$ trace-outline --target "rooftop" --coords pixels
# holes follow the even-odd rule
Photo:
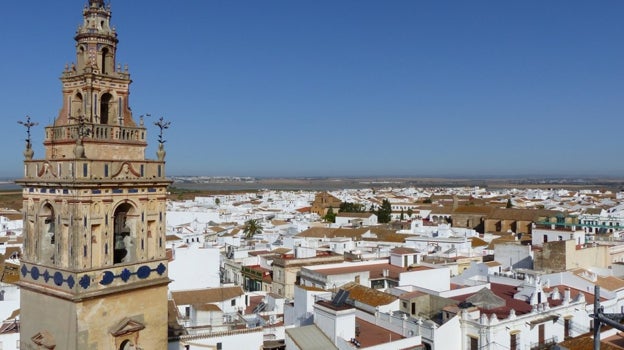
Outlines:
[[[175,301],[177,305],[197,305],[207,303],[214,303],[224,301],[238,297],[245,293],[239,285],[234,287],[226,287],[214,288],[191,290],[175,291],[171,293],[172,297]]]
[[[327,276],[363,272],[369,271],[369,279],[378,279],[386,277],[385,272],[387,270],[387,277],[398,279],[400,273],[408,271],[408,269],[392,265],[386,261],[373,264],[365,264],[349,265],[345,264],[345,266],[339,267],[324,268],[314,269],[314,272]]]

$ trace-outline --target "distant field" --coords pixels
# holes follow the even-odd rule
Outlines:
[[[170,189],[170,200],[185,200],[197,197],[242,192],[253,192],[265,189],[278,190],[305,190],[314,191],[392,187],[454,187],[477,186],[492,189],[507,189],[511,188],[524,189],[532,188],[537,189],[562,188],[573,190],[587,189],[594,190],[609,190],[615,192],[624,190],[624,179],[603,178],[583,179],[542,179],[536,178],[516,179],[494,178],[483,179],[461,178],[267,178],[249,182],[198,183],[186,182],[176,182]],[[0,208],[9,208],[18,210],[22,209],[22,193],[13,186],[0,191]]]
[[[22,209],[22,191],[0,191],[0,208],[8,208],[18,210]]]

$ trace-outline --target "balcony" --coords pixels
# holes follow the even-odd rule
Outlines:
[[[83,139],[96,141],[100,140],[145,143],[146,133],[145,127],[131,127],[111,125],[89,124],[84,124],[83,130],[89,130],[87,133],[83,132]],[[73,125],[46,127],[46,135],[45,142],[48,143],[68,141],[72,141],[78,139],[81,125],[75,124]]]
[[[555,345],[557,344],[558,340],[556,336],[546,339],[542,342],[531,343],[530,349],[533,350],[539,350],[550,349]]]

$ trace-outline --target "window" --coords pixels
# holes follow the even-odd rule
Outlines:
[[[571,333],[571,320],[570,318],[566,318],[565,320],[564,318],[564,339],[566,339],[572,336]]]
[[[514,333],[510,334],[510,344],[509,349],[512,350],[518,350],[518,340],[517,333]]]
[[[232,299],[231,302],[231,306],[236,306],[236,299]]]
[[[185,309],[185,317],[188,318],[190,317],[190,306],[186,306]]]
[[[472,350],[478,350],[478,344],[479,342],[477,337],[475,337],[469,336],[469,349]]]

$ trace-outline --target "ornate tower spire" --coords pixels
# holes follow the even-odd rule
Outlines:
[[[79,73],[90,67],[97,73],[106,75],[115,72],[115,57],[118,40],[115,30],[110,24],[111,14],[110,6],[105,6],[104,1],[91,0],[88,7],[83,10],[83,23],[78,29],[75,38],[77,45],[77,66],[76,68]]]
[[[21,317],[21,348],[93,349],[165,349],[167,345],[167,300],[168,268],[165,248],[166,194],[170,181],[166,179],[162,131],[170,125],[161,118],[158,159],[146,159],[145,154],[147,132],[143,121],[138,126],[134,121],[128,101],[131,80],[127,69],[116,66],[117,34],[110,24],[111,10],[102,0],[90,0],[83,11],[84,19],[75,36],[77,63],[67,66],[61,77],[63,100],[62,107],[53,124],[45,128],[44,159],[34,159],[30,143],[30,128],[35,125],[29,118],[21,122],[27,129],[27,149],[24,153],[24,177],[16,182],[23,187],[24,246],[20,269]]]
[[[90,7],[103,7],[104,5],[104,0],[89,0],[89,3]]]
[[[83,22],[78,28],[74,38],[76,42],[76,62],[66,66],[61,77],[63,88],[63,104],[53,126],[47,128],[45,143],[46,156],[53,159],[68,158],[75,154],[83,155],[87,158],[98,158],[102,155],[117,157],[122,155],[113,151],[120,143],[128,146],[124,157],[134,159],[143,159],[146,145],[145,136],[145,129],[143,125],[136,126],[129,104],[131,78],[126,64],[123,69],[117,62],[118,39],[116,31],[111,24],[111,8],[101,0],[90,0],[88,5],[83,10]],[[87,135],[78,135],[78,130],[89,130]],[[102,148],[108,148],[108,152]]]

